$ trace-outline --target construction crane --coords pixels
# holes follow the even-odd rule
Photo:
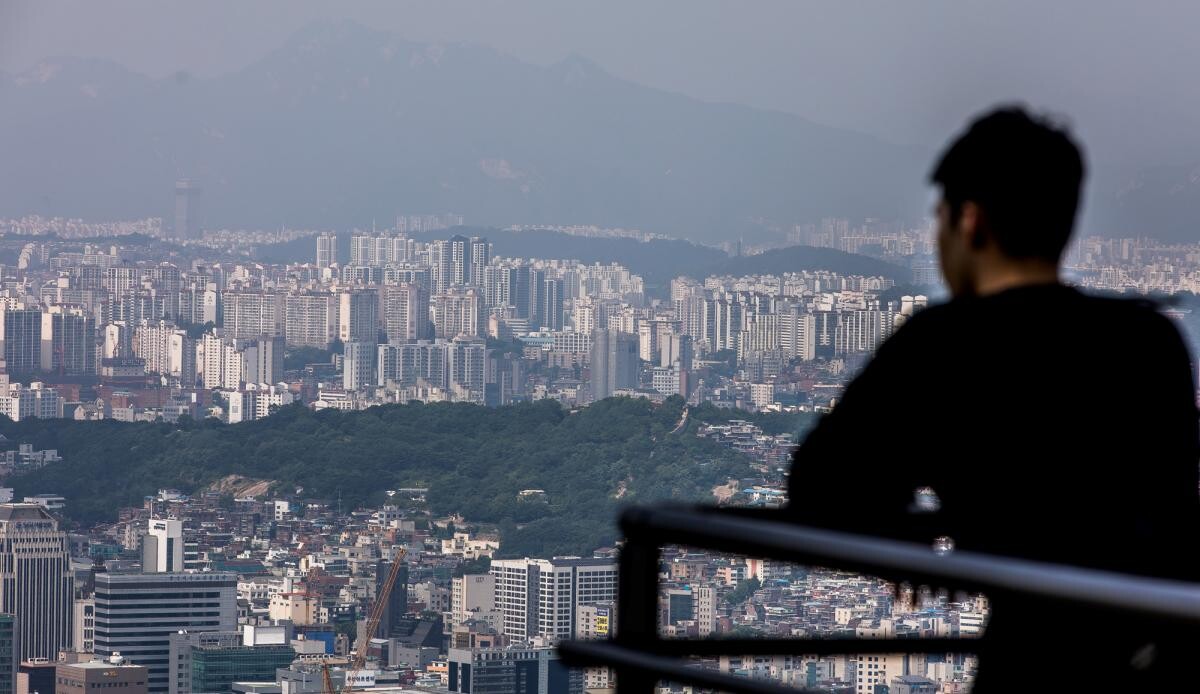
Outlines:
[[[322,671],[324,694],[341,694],[351,689],[352,682],[365,665],[369,643],[378,628],[388,604],[390,595],[397,579],[402,562],[406,555],[406,549],[402,547],[392,559],[392,565],[382,585],[376,595],[374,604],[367,621],[365,630],[361,632],[356,646],[354,658],[347,667],[341,689],[335,690],[332,681],[328,664],[324,665]]]

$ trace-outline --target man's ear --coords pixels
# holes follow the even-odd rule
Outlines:
[[[982,249],[986,244],[986,234],[982,211],[978,205],[971,201],[963,201],[959,221],[959,233],[963,234],[969,242],[970,247],[976,250]]]

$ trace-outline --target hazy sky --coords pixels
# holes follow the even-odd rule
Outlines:
[[[20,72],[44,57],[64,55],[104,57],[157,77],[183,69],[205,76],[239,68],[281,44],[291,32],[316,20],[348,18],[419,41],[461,41],[490,45],[528,61],[545,65],[577,52],[625,79],[694,96],[783,110],[904,143],[939,145],[973,111],[998,100],[1019,99],[1069,115],[1088,144],[1093,160],[1128,166],[1193,158],[1200,150],[1200,89],[1196,89],[1196,66],[1200,64],[1200,2],[1053,0],[862,2],[659,0],[521,0],[342,2],[205,0],[201,2],[0,0],[0,71]]]

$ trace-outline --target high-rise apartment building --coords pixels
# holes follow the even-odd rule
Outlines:
[[[455,400],[484,404],[487,353],[486,344],[483,340],[457,337],[447,345],[446,372],[447,381],[445,385]]]
[[[433,334],[432,325],[429,319],[430,297],[428,290],[416,284],[399,284],[382,287],[384,328],[388,342],[402,342],[432,338]]]
[[[343,378],[343,387],[349,391],[358,390],[365,387],[376,385],[377,346],[375,342],[354,341],[344,343]]]
[[[252,341],[243,348],[242,371],[242,381],[246,383],[259,383],[274,384],[282,381],[284,372],[285,341],[283,336],[268,336],[264,335]]]
[[[456,235],[445,241],[439,240],[431,243],[431,257],[433,268],[433,288],[435,292],[442,292],[450,288],[470,285],[482,287],[484,280],[484,268],[490,263],[491,247],[487,240],[476,237],[468,238],[460,235]]]
[[[203,335],[196,341],[197,357],[198,382],[205,388],[213,389],[218,388],[232,390],[239,388],[242,369],[242,355],[235,347],[232,340],[227,339],[220,333],[214,331]]]
[[[409,253],[409,240],[403,236],[372,234],[356,234],[351,237],[350,257],[349,264],[353,266],[375,267],[408,261]]]
[[[0,613],[11,614],[15,617],[18,660],[23,661],[35,658],[56,659],[59,651],[72,646],[73,580],[65,532],[59,530],[57,521],[39,504],[0,504]]]
[[[93,374],[97,371],[95,362],[97,341],[95,317],[82,309],[59,306],[50,306],[42,314],[40,362],[42,370],[73,376]]]
[[[95,577],[96,624],[95,654],[107,658],[118,652],[131,662],[148,668],[148,691],[166,693],[169,689],[169,637],[182,630],[192,633],[237,630],[236,575],[231,573],[122,573],[100,572]]]
[[[196,371],[196,352],[195,341],[188,336],[186,331],[167,321],[154,322],[142,320],[134,331],[133,348],[134,354],[144,362],[146,372],[170,378],[182,386],[190,386],[195,383]]]
[[[433,319],[436,337],[449,339],[460,336],[475,337],[482,335],[483,325],[483,306],[481,293],[476,288],[451,289],[433,296]]]
[[[387,385],[390,381],[401,386],[411,386],[422,380],[447,392],[454,401],[484,403],[487,350],[485,341],[471,338],[457,338],[453,340],[419,341],[411,343],[378,345],[376,376],[378,385]]]
[[[316,263],[318,267],[325,268],[337,263],[337,238],[336,234],[330,233],[319,233],[316,238]]]
[[[611,396],[620,389],[637,387],[639,378],[638,341],[636,336],[612,330],[596,330],[592,334],[590,361],[591,392],[594,402]]]
[[[263,335],[272,336],[281,336],[285,334],[285,298],[283,294],[266,291],[233,291],[221,293],[223,307],[222,326],[226,336],[236,339],[256,338]]]
[[[287,344],[292,347],[314,347],[326,350],[338,335],[337,309],[333,295],[325,293],[306,293],[287,294],[285,301],[285,330]]]
[[[344,343],[355,342],[365,342],[374,343],[378,341],[379,294],[376,290],[356,289],[341,292],[338,296],[337,314],[338,322],[338,339]]]
[[[0,351],[6,363],[6,368],[9,373],[22,374],[33,374],[41,368],[42,338],[42,312],[35,308],[16,308],[0,305]]]
[[[571,638],[575,631],[578,606],[584,604],[614,602],[617,594],[617,564],[611,560],[576,558],[556,558],[552,560],[542,559],[492,560],[490,571],[495,581],[495,606],[503,616],[502,633],[515,639],[528,639],[538,636],[553,640]]]

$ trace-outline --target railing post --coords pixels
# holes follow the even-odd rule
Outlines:
[[[626,532],[626,541],[619,558],[617,625],[615,640],[624,646],[648,653],[653,651],[653,642],[658,639],[658,577],[660,558],[660,548],[655,535],[643,532],[633,533]],[[657,681],[651,676],[632,672],[617,672],[617,686],[621,694],[652,694]]]

